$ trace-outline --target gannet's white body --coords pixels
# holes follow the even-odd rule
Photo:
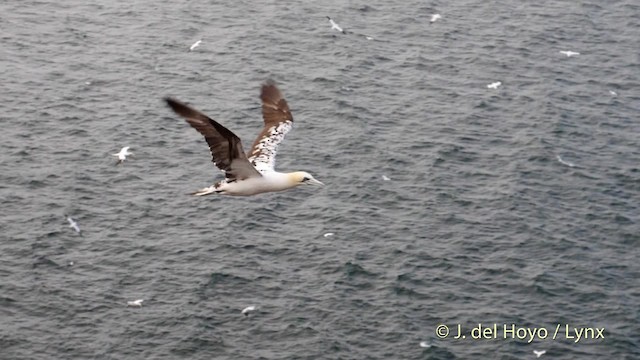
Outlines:
[[[200,190],[193,195],[205,195],[216,192],[227,195],[247,196],[267,192],[276,192],[286,190],[308,181],[316,185],[323,185],[311,177],[308,173],[304,172],[284,173],[273,171],[263,172],[261,177],[256,177],[250,178],[240,181],[236,181],[230,182],[226,180],[221,181],[209,187]]]

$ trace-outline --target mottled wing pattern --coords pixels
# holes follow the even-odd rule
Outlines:
[[[246,179],[252,177],[260,177],[261,175],[251,164],[247,158],[242,147],[240,139],[236,135],[226,128],[202,113],[172,98],[167,98],[166,101],[176,114],[184,117],[189,124],[204,136],[206,141],[209,146],[214,165],[224,172],[226,177],[229,181]]]
[[[283,97],[281,93],[272,81],[267,81],[262,87],[261,94],[263,119],[265,124],[263,129],[254,142],[250,151],[247,155],[250,162],[260,171],[269,171],[274,169],[275,163],[275,159],[278,146],[292,127],[293,123],[293,118],[286,101]]]

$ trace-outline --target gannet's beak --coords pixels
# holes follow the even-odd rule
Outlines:
[[[312,178],[305,182],[306,184],[318,186],[323,186],[325,185],[321,182],[317,180]]]

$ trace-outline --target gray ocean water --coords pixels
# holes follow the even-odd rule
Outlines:
[[[541,359],[640,359],[640,147],[640,5],[635,1],[324,1],[24,1],[0,1],[0,118],[2,125],[0,148],[0,359],[535,359],[534,350],[547,350]],[[279,150],[277,168],[282,171],[306,170],[328,185],[323,188],[304,188],[246,198],[186,195],[221,178],[200,135],[167,108],[161,99],[170,95],[192,104],[234,131],[248,147],[261,128],[259,87],[269,77],[277,82],[291,107],[296,123]],[[534,340],[504,333],[504,325],[537,331]],[[112,154],[129,145],[135,155],[118,167]],[[474,340],[472,330],[480,324],[498,333]],[[68,227],[65,213],[75,218],[83,232],[81,236]],[[327,14],[349,32],[346,36],[330,28]],[[591,329],[590,338],[576,340],[574,329]],[[435,334],[439,324],[451,329],[446,339]],[[247,318],[240,312],[250,304],[259,308]],[[141,309],[125,306],[134,299],[145,299]],[[187,48],[201,38],[203,43],[190,53]],[[568,50],[581,53],[570,58],[559,52]],[[443,17],[431,25],[429,19],[437,12]],[[466,337],[455,339],[459,323]],[[497,90],[486,86],[500,80]]]

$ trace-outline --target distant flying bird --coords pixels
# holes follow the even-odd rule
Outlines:
[[[262,131],[254,142],[250,151],[245,155],[240,139],[232,132],[204,114],[172,98],[165,99],[175,113],[185,118],[188,123],[204,136],[210,150],[213,162],[225,175],[225,179],[191,194],[201,196],[216,193],[227,195],[245,196],[268,192],[282,191],[302,184],[313,185],[324,185],[310,174],[303,171],[288,173],[282,173],[274,170],[276,153],[278,146],[292,127],[293,118],[286,101],[279,90],[272,81],[267,81],[262,87],[261,91],[262,109],[264,127]]]
[[[334,235],[334,233],[330,232],[326,233],[322,236],[324,236],[326,238],[330,237]]]
[[[251,306],[249,306],[244,309],[243,309],[241,313],[245,315],[245,316],[249,316],[250,312],[256,311],[257,307],[253,305]]]
[[[494,89],[496,89],[503,84],[499,81],[492,83],[487,85],[487,88]]]
[[[533,351],[533,352],[536,356],[538,358],[542,356],[542,355],[546,353],[546,350],[540,350],[542,351],[534,350]]]
[[[385,181],[390,181],[391,179],[385,175],[382,175],[382,180]]]
[[[430,23],[432,23],[436,21],[441,18],[441,15],[439,14],[434,14],[431,16]]]
[[[610,95],[615,96],[617,96],[617,93],[614,91],[613,90],[609,90]]]
[[[334,29],[344,34],[346,34],[346,31],[341,28],[331,17],[327,16],[327,18],[329,21],[332,27],[331,29],[333,30]]]
[[[557,155],[557,160],[561,163],[570,167],[574,167],[576,165],[574,164],[566,161],[561,158],[560,155]]]
[[[127,306],[134,307],[141,307],[144,300],[142,299],[138,299],[136,300],[127,302]]]
[[[202,40],[199,40],[197,41],[193,44],[190,46],[189,51],[192,51],[201,44]]]
[[[67,215],[65,215],[66,218],[70,225],[69,226],[69,227],[74,229],[77,233],[81,233],[81,231],[77,223],[74,219]]]
[[[126,160],[126,156],[133,155],[133,153],[128,151],[130,148],[131,147],[127,146],[121,149],[119,153],[113,154],[111,155],[118,157],[118,162],[115,164],[118,165],[122,163]]]
[[[580,53],[579,52],[569,51],[561,51],[559,52],[567,56],[568,57],[580,55]]]
[[[425,348],[429,348],[432,346],[425,341],[423,341],[419,343],[420,347]]]

